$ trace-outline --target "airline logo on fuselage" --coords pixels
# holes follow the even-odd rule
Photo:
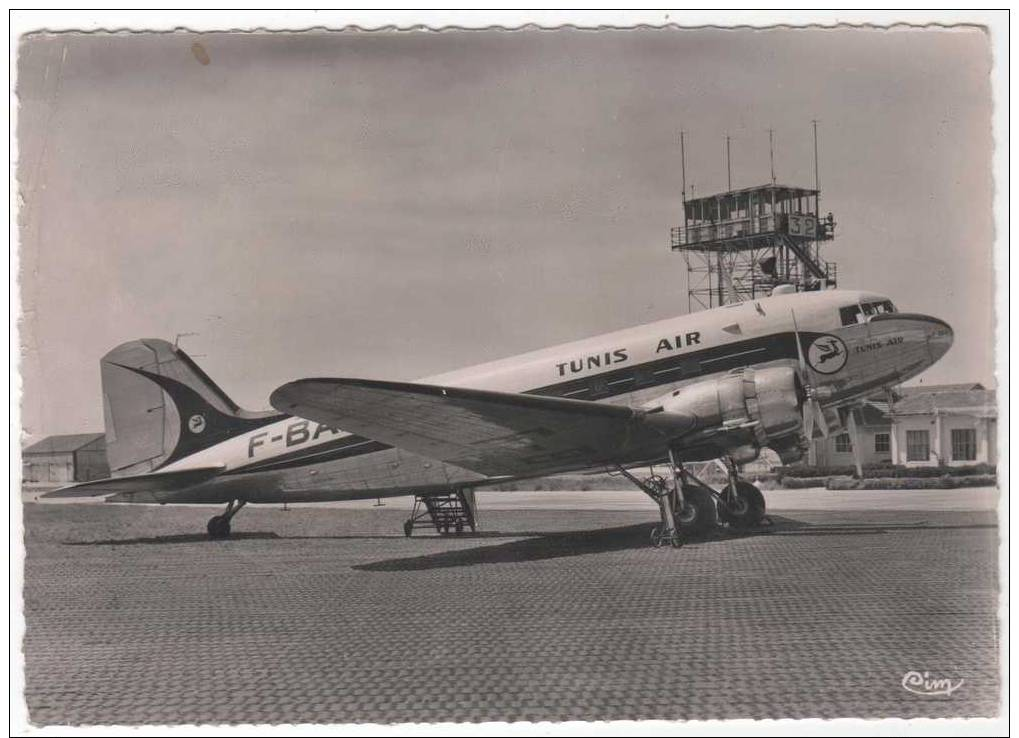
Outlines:
[[[815,339],[809,347],[807,354],[808,363],[816,371],[823,374],[832,374],[840,370],[846,363],[848,356],[848,351],[845,343],[839,337],[832,335],[825,335]]]
[[[556,364],[559,376],[565,376],[568,368],[569,373],[577,373],[589,369],[600,368],[627,361],[629,357],[626,349],[617,349],[611,352],[607,351],[602,354],[591,355]]]
[[[681,335],[676,335],[672,341],[668,338],[663,338],[659,340],[655,353],[657,354],[666,351],[673,351],[694,345],[700,345],[701,334],[698,330]]]
[[[589,370],[605,368],[628,361],[630,357],[629,349],[623,348],[596,354],[592,354],[556,363],[557,375],[561,377]],[[663,352],[672,352],[693,346],[701,346],[701,333],[697,331],[692,331],[684,334],[659,339],[654,353],[657,355]]]

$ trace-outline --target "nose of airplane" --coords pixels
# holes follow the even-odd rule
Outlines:
[[[943,320],[929,316],[920,316],[926,323],[925,328],[927,336],[927,343],[932,363],[936,362],[947,353],[954,341],[954,333],[950,325]]]
[[[936,317],[914,313],[884,313],[871,318],[872,332],[873,337],[883,336],[902,345],[898,355],[898,360],[914,368],[925,368],[931,366],[947,353],[953,343],[954,335],[952,328],[944,321]]]

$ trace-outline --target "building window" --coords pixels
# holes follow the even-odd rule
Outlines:
[[[890,453],[890,433],[876,433],[874,437],[874,449],[875,453]]]
[[[906,430],[907,461],[928,461],[930,457],[930,448],[929,431],[925,430]]]
[[[852,448],[851,439],[848,433],[843,433],[835,437],[835,450],[839,453],[852,453]]]
[[[956,461],[976,461],[976,431],[972,428],[965,429],[951,429],[951,436],[952,459]]]

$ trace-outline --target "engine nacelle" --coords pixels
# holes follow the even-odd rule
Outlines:
[[[729,430],[749,433],[747,440],[732,447],[742,461],[753,460],[761,447],[770,446],[780,453],[791,455],[792,447],[799,444],[799,436],[803,423],[801,409],[803,391],[794,367],[772,367],[761,369],[746,367],[716,379],[698,382],[676,390],[654,404],[661,406],[664,411],[684,414],[696,418],[699,436],[705,437]]]

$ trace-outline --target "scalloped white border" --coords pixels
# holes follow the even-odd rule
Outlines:
[[[553,29],[565,27],[588,29],[676,26],[685,28],[864,27],[901,28],[923,26],[979,25],[988,28],[994,61],[992,72],[995,192],[994,196],[997,327],[996,359],[998,368],[1001,550],[1000,556],[1003,717],[997,719],[779,720],[597,722],[546,723],[424,724],[389,726],[361,724],[341,726],[346,735],[589,735],[649,735],[685,731],[708,735],[841,735],[845,734],[904,735],[1002,735],[1007,729],[1009,697],[1008,652],[1010,623],[1008,606],[1009,540],[1008,469],[1009,287],[1009,18],[1007,10],[832,10],[798,9],[771,11],[727,10],[351,10],[347,11],[195,10],[9,11],[9,128],[10,156],[9,367],[10,411],[8,471],[12,489],[20,489],[20,397],[18,321],[19,312],[17,207],[14,163],[17,159],[15,78],[18,37],[33,32],[59,32],[226,31],[261,32],[316,30],[399,31],[413,32],[464,29]],[[20,495],[11,494],[9,506],[9,542],[10,666],[8,687],[11,735],[254,735],[333,735],[339,726],[312,725],[201,727],[197,726],[128,728],[31,728],[21,696],[24,686],[21,646],[24,630],[21,602],[24,557]]]
[[[803,27],[829,28],[847,26],[892,28],[898,27],[999,24],[1002,11],[954,10],[827,10],[793,9],[763,11],[731,9],[653,10],[497,10],[493,9],[447,10],[332,10],[122,10],[76,11],[12,10],[12,31],[17,27],[17,34],[39,31],[62,32],[234,32],[261,32],[327,30],[357,30],[364,31],[521,30],[575,28],[595,30],[613,28],[663,27],[744,29],[748,28]]]

